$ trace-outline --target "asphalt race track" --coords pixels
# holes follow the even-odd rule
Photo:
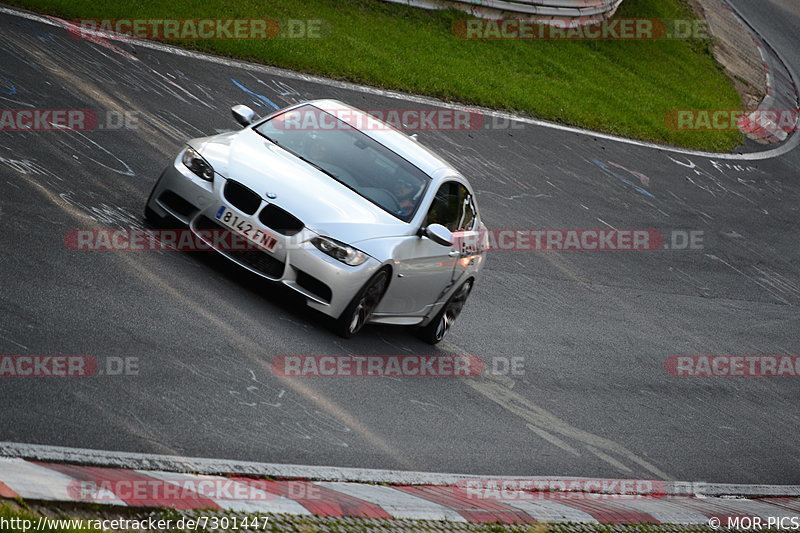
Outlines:
[[[242,102],[263,113],[304,99],[335,98],[365,109],[417,108],[421,105],[372,92],[120,43],[98,43],[73,38],[62,28],[4,14],[0,18],[0,107],[111,110],[136,118],[135,127],[74,132],[1,132],[0,137],[0,355],[90,355],[101,361],[136,357],[139,375],[106,375],[76,379],[3,378],[0,382],[0,441],[287,463],[485,474],[650,478],[743,483],[800,483],[799,378],[676,378],[664,371],[664,360],[673,355],[800,355],[800,250],[798,243],[800,152],[752,162],[686,155],[527,124],[468,131],[422,131],[419,140],[448,158],[473,181],[487,226],[512,229],[604,228],[703,231],[703,249],[638,252],[494,252],[456,328],[434,349],[399,328],[370,327],[349,342],[337,337],[289,291],[263,283],[207,253],[70,251],[64,244],[69,229],[142,228],[142,208],[155,179],[187,139],[235,128],[228,108]],[[484,359],[524,357],[523,375],[488,375],[472,379],[278,378],[268,365],[275,355],[472,354]],[[800,71],[799,12],[788,0],[737,0],[753,25]]]

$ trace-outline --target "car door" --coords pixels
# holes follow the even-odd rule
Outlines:
[[[389,290],[381,304],[381,314],[406,315],[424,314],[427,308],[438,301],[443,293],[451,286],[460,251],[456,246],[443,246],[426,237],[413,236],[406,239],[395,248],[395,275]],[[441,185],[436,193],[421,227],[425,229],[429,224],[438,223],[454,232],[458,230],[465,218],[463,204],[465,196],[468,192],[462,184],[456,181],[446,181]]]
[[[454,234],[454,242],[455,248],[458,252],[454,266],[453,280],[457,285],[468,273],[477,271],[485,256],[486,246],[483,240],[485,236],[480,230],[478,212],[473,195],[464,185],[459,184],[458,193],[459,215],[455,230],[451,230]]]

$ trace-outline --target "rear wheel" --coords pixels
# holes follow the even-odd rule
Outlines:
[[[471,279],[463,283],[453,294],[442,309],[430,323],[418,330],[418,334],[421,339],[430,344],[436,344],[442,341],[449,331],[460,314],[473,287],[473,280]]]
[[[345,338],[350,338],[360,331],[368,321],[380,302],[388,286],[389,280],[389,273],[386,269],[382,269],[371,278],[356,295],[337,321],[335,327],[336,333]]]

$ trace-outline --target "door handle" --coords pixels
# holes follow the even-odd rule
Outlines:
[[[455,250],[451,251],[448,254],[449,257],[455,257],[460,255],[460,252]]]

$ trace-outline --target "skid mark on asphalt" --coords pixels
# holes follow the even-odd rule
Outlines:
[[[285,431],[273,434],[280,439],[290,435],[340,445],[348,445],[330,432],[332,421],[338,421],[340,432],[349,433],[351,428],[379,450],[407,467],[413,466],[403,460],[401,452],[382,439],[358,421],[356,417],[320,394],[295,381],[284,379],[286,386],[320,409],[313,409],[298,400],[283,400],[282,418],[287,419]],[[238,318],[236,326],[221,319],[201,302],[196,302],[185,296],[185,292],[172,286],[141,263],[140,258],[121,252],[113,255],[146,281],[147,287],[167,293],[180,308],[189,309],[201,316],[203,323],[213,324],[226,338],[231,339],[241,353],[245,354],[266,373],[270,373],[268,366],[260,355],[264,351],[261,345],[241,335],[241,323],[252,320],[227,303],[217,300],[215,309],[220,314],[227,313]],[[85,223],[86,218],[98,223],[129,227],[138,225],[138,219],[124,209],[120,210],[104,204],[99,208],[87,205],[75,199],[72,191],[56,192],[59,188],[51,181],[41,178],[56,179],[56,175],[35,160],[0,158],[0,164],[19,172],[23,179],[45,195],[50,202],[62,208],[70,216]],[[104,413],[109,420],[113,419],[124,425],[138,438],[158,442],[136,430],[126,422],[125,416]],[[258,394],[264,396],[267,385],[260,381],[246,386],[245,391],[248,395]],[[263,419],[269,419],[270,413],[265,413],[262,404],[258,414]],[[251,327],[257,331],[259,326],[252,322]],[[301,433],[303,428],[309,429],[306,434]],[[274,427],[282,426],[279,421]],[[220,438],[230,435],[220,434]],[[224,305],[227,309],[218,309]]]
[[[520,176],[516,173],[509,170],[507,166],[494,161],[484,154],[471,147],[463,146],[450,136],[441,134],[436,137],[450,144],[452,148],[439,147],[437,151],[457,169],[475,183],[488,182],[495,188],[499,185],[515,191],[524,191],[511,200],[528,196],[539,197],[539,190],[534,181]],[[529,163],[528,168],[531,173],[535,169],[543,171],[533,163]]]
[[[103,111],[114,111],[120,114],[127,114],[138,107],[124,92],[109,92],[84,73],[81,67],[71,64],[71,71],[64,70],[64,64],[52,59],[50,50],[31,45],[23,39],[19,39],[19,45],[27,55],[23,57],[18,50],[18,59],[25,62],[26,66],[34,66],[48,79],[54,79],[73,96],[87,102],[97,102],[93,107],[98,110],[99,127],[103,127],[105,118]],[[65,148],[53,150],[57,153],[73,151],[80,154],[85,160],[89,160],[107,169],[125,176],[133,176],[134,173],[128,164],[106,147],[93,140],[80,131],[71,131],[55,140]],[[161,119],[157,114],[139,114],[144,118],[136,123],[136,129],[124,130],[136,134],[153,147],[166,153],[171,153],[170,143],[175,143],[175,129],[169,121]],[[141,76],[147,78],[146,74],[162,76],[152,68]],[[158,85],[157,80],[149,78],[153,85]],[[159,133],[165,138],[159,139],[153,137]],[[152,128],[141,127],[152,124]],[[178,138],[185,138],[178,132]],[[122,135],[121,131],[111,132]]]
[[[263,95],[255,92],[249,89],[243,84],[231,77],[230,80],[233,84],[244,92],[252,97],[251,100],[254,104],[260,106],[258,107],[263,107],[265,104],[269,106],[274,110],[279,109],[279,106]]]
[[[800,287],[797,283],[764,265],[753,265],[752,267],[757,273],[758,279],[765,284],[771,287],[774,291],[786,296],[787,298],[794,297],[800,297]]]
[[[339,418],[318,410],[309,408],[305,405],[292,399],[285,389],[278,389],[258,379],[255,372],[251,368],[249,384],[242,390],[233,390],[229,391],[232,398],[243,406],[257,409],[260,417],[265,407],[274,412],[282,409],[290,412],[288,416],[268,418],[266,425],[269,429],[283,437],[288,435],[297,440],[324,442],[330,445],[346,448],[350,445],[343,439],[353,430]]]
[[[639,179],[640,183],[644,188],[650,186],[650,178],[643,173],[637,171],[631,170],[620,164],[612,161],[608,161],[609,166],[610,165],[626,171],[635,177]]]
[[[156,452],[171,455],[180,455],[180,451],[164,444],[153,431],[151,424],[147,424],[139,418],[133,410],[112,411],[97,400],[91,392],[82,388],[80,392],[75,392],[71,395],[84,406],[83,410],[87,419],[98,421],[104,421],[108,424],[116,427],[116,432],[148,442],[156,448]],[[43,417],[53,416],[53,413],[47,413]],[[68,418],[63,422],[71,422]],[[106,430],[111,430],[107,425]]]
[[[70,204],[81,209],[89,215],[96,222],[121,229],[143,229],[138,216],[133,214],[125,208],[102,203],[98,206],[93,206],[87,205],[73,198],[74,192],[68,192],[59,194],[61,199]]]
[[[599,160],[593,158],[592,162],[599,167],[606,173],[614,177],[643,195],[656,200],[656,196],[651,193],[639,185],[638,185],[629,179],[623,176],[619,173],[613,170],[607,165]],[[618,165],[615,165],[621,168],[625,168]]]
[[[174,99],[195,106],[200,104],[208,108],[215,108],[212,89],[196,82],[192,88],[203,95],[199,96],[181,85],[176,77],[169,72],[163,73],[136,59],[120,58],[110,56],[90,46],[78,47],[75,43],[56,36],[56,45],[43,46],[41,42],[26,35],[0,37],[0,49],[39,73],[46,80],[54,79],[70,95],[83,101],[95,102],[104,110],[129,113],[138,108],[137,102],[128,95],[145,92]],[[207,131],[190,124],[182,117],[170,111],[164,110],[156,113],[138,112],[136,128],[124,130],[136,135],[153,148],[164,154],[173,155],[175,145],[190,137],[207,135]],[[115,155],[105,146],[100,146],[93,154],[84,150],[82,154],[86,160],[101,156],[97,163],[115,172],[120,172],[125,175],[133,175],[127,163]],[[80,150],[88,144],[86,139],[77,138],[77,144],[69,138],[70,148]],[[287,85],[278,85],[280,91],[288,97],[293,90]],[[82,61],[67,61],[67,51],[74,52]],[[111,62],[112,68],[104,68],[98,55]],[[5,92],[18,92],[12,80],[8,80],[7,88],[14,88]],[[106,76],[98,78],[97,72],[106,72]],[[96,67],[87,70],[87,65]]]
[[[10,98],[9,97],[17,94],[17,89],[12,80],[0,74],[0,100],[3,100],[11,102],[15,104],[30,108],[36,107],[33,104]]]
[[[43,43],[27,34],[0,34],[0,49],[26,67],[37,71],[45,81],[54,78],[63,80],[62,88],[77,98],[98,101],[108,109],[133,109],[137,106],[125,94],[127,88],[134,94],[146,93],[171,97],[185,103],[198,104],[208,108],[214,108],[205,99],[197,96],[168,77],[136,59],[110,55],[80,39],[66,38],[61,35],[53,36],[53,42]],[[123,102],[118,105],[107,91],[99,89],[100,84],[105,88],[115,86],[120,88],[115,97]]]
[[[173,112],[165,110],[161,110],[155,114],[158,120],[157,124],[161,127],[163,133],[175,141],[179,139],[182,143],[186,139],[190,139],[194,137],[202,137],[207,135],[208,133],[188,122],[181,116]],[[164,150],[172,155],[173,155],[173,150]],[[180,123],[181,128],[175,124]]]
[[[711,260],[717,261],[734,271],[763,289],[783,304],[789,304],[791,303],[768,283],[764,283],[755,277],[748,274],[742,270],[736,267],[727,261],[713,254],[703,254]]]
[[[28,159],[13,159],[0,157],[0,164],[16,170],[24,181],[32,186],[45,196],[54,205],[62,209],[73,218],[83,221],[87,219],[95,222],[96,219],[79,208],[62,198],[59,193],[49,189],[45,186],[45,182],[55,188],[57,186],[51,181],[46,181],[42,184],[41,177],[61,179],[34,160]],[[0,148],[8,149],[5,147],[0,145]]]
[[[710,163],[717,172],[710,171],[703,168],[688,157],[676,159],[671,156],[667,156],[673,163],[684,169],[683,177],[688,182],[714,197],[723,197],[729,194],[733,195],[753,205],[757,203],[749,196],[737,191],[734,187],[741,185],[748,189],[750,194],[767,192],[753,185],[753,181],[749,182],[740,178],[732,179],[726,174],[725,170],[751,174],[762,173],[757,168],[744,165],[723,164],[712,160]]]
[[[17,91],[14,83],[9,79],[1,74],[0,75],[0,93],[10,96],[15,95]]]
[[[676,267],[668,267],[668,271],[674,273],[683,280],[685,280],[689,283],[695,286],[700,296],[705,297],[709,296],[711,289],[709,286],[698,278]]]
[[[239,403],[244,397],[244,405],[266,401],[257,412],[259,417],[267,422],[272,414],[262,408],[271,402],[279,404],[280,416],[291,421],[285,429],[294,431],[295,435],[305,440],[298,428],[310,429],[314,433],[330,428],[332,421],[336,421],[340,429],[336,434],[329,432],[313,440],[344,443],[340,438],[340,434],[352,432],[358,435],[388,457],[407,468],[415,466],[404,458],[402,451],[392,445],[359,421],[357,417],[318,391],[312,389],[297,379],[275,377],[286,390],[290,390],[316,408],[310,407],[301,401],[289,398],[283,399],[279,389],[264,382],[251,368],[244,389],[235,391],[229,395]],[[265,375],[273,376],[268,362],[263,355],[263,344],[242,334],[243,324],[248,323],[251,331],[258,331],[263,327],[229,301],[217,299],[212,311],[204,302],[196,302],[183,291],[169,284],[162,275],[158,275],[130,254],[117,254],[125,261],[133,272],[145,280],[145,285],[168,294],[178,307],[189,310],[200,315],[203,322],[216,328],[221,335],[228,339],[239,353],[250,359],[254,367]],[[285,438],[288,434],[276,432],[275,438]],[[219,317],[232,317],[227,320]]]
[[[289,388],[311,400],[318,408],[311,408],[296,400],[284,399],[281,416],[286,424],[285,431],[276,432],[277,438],[295,437],[347,446],[347,444],[332,433],[332,421],[346,420],[369,442],[382,452],[404,464],[400,452],[378,437],[358,422],[357,418],[317,393],[313,393],[303,385],[294,383]],[[137,217],[126,210],[105,203],[95,206],[76,198],[76,193],[56,184],[62,180],[57,174],[49,170],[33,159],[9,158],[0,158],[0,164],[23,175],[23,179],[38,189],[53,203],[64,209],[71,217],[113,226],[140,227]],[[216,319],[214,315],[192,301],[183,301],[185,306],[200,313],[206,321],[224,330],[226,337],[241,341],[242,337],[238,329]],[[81,133],[77,140],[96,156],[99,150],[113,156],[110,152]],[[88,97],[100,98],[110,105],[114,103],[110,96],[97,91],[85,84],[81,84],[81,92]],[[123,174],[133,174],[128,165],[116,157],[124,166],[113,167],[90,157],[96,163],[110,170]],[[264,394],[265,384],[249,384],[245,389],[247,395]],[[240,347],[243,353],[259,354],[262,348],[252,342]],[[115,256],[136,269],[138,259],[122,253]],[[63,76],[67,85],[73,86],[80,81],[71,76]],[[345,434],[351,432],[349,425],[338,422],[338,426]],[[149,286],[159,286],[155,276],[149,276]],[[67,158],[68,163],[80,166],[81,161]],[[172,296],[180,302],[180,291],[172,291]],[[139,438],[150,438],[130,429]],[[257,355],[252,357],[259,364],[264,364]],[[260,418],[270,418],[265,415],[261,405]],[[162,289],[169,291],[171,287],[161,284]],[[284,92],[290,91],[284,86]],[[280,421],[275,427],[280,428]]]
[[[468,378],[461,380],[489,400],[497,404],[507,411],[523,419],[526,423],[526,427],[541,438],[573,456],[582,457],[581,446],[598,458],[623,473],[632,472],[634,464],[660,479],[669,480],[674,479],[671,475],[616,442],[575,427],[524,397],[511,390],[515,383],[513,379],[503,376],[482,375],[475,378]],[[605,296],[621,311],[632,308],[632,304],[604,291]],[[456,353],[468,353],[449,341],[445,346]],[[657,322],[658,318],[654,316],[653,321]]]
[[[72,218],[85,226],[87,221],[92,221],[86,229],[101,229],[103,224],[123,229],[142,229],[139,218],[124,207],[120,207],[103,202],[98,206],[87,204],[75,198],[76,192],[66,187],[61,177],[34,159],[19,159],[0,156],[0,167],[4,166],[18,173],[22,180],[36,189],[51,203],[64,211]],[[89,191],[84,191],[83,196],[95,197],[96,193]],[[13,151],[7,147],[0,144],[0,150]]]
[[[285,105],[291,105],[305,100],[312,99],[312,97],[305,95],[298,90],[287,83],[276,79],[272,79],[266,82],[249,73],[250,76],[258,83],[265,86],[270,92],[274,92],[276,94],[276,98],[283,101]]]
[[[85,158],[106,169],[124,176],[135,176],[134,172],[128,164],[100,144],[81,132],[76,130],[71,130],[69,140],[74,142],[69,143],[59,139],[59,144],[63,145],[68,150],[72,150],[80,154]],[[101,151],[117,162],[122,165],[118,169],[118,165],[111,166],[87,154],[96,154],[97,150]],[[79,139],[75,142],[77,136],[84,140]],[[114,164],[110,160],[109,163]]]
[[[682,158],[667,156],[674,164],[683,169],[685,179],[713,197],[723,197],[730,194],[740,198],[756,208],[762,215],[769,215],[769,211],[752,198],[780,198],[783,194],[783,181],[779,179],[769,179],[765,172],[754,166],[711,160],[707,162],[711,169],[705,168],[688,157]],[[762,289],[782,304],[789,304],[800,299],[800,285],[759,261],[762,256],[769,255],[773,261],[777,260],[788,270],[795,270],[796,266],[787,262],[784,258],[759,247],[758,243],[751,243],[740,233],[732,229],[721,234],[729,239],[736,239],[736,249],[755,259],[755,264],[744,267],[737,267],[722,257],[719,252],[704,254],[708,259],[719,262]],[[699,214],[703,223],[709,225],[713,217],[695,208],[682,198],[670,193],[682,206]],[[743,189],[743,193],[735,190],[735,188]]]
[[[557,252],[544,252],[540,256],[558,270],[567,276],[587,291],[595,291],[590,278],[584,275],[574,263],[566,259]]]
[[[470,387],[501,407],[526,421],[529,428],[533,426],[543,433],[559,435],[560,443],[567,446],[572,450],[561,447],[573,455],[578,451],[567,443],[570,439],[583,444],[592,454],[616,468],[630,473],[631,469],[623,461],[637,465],[660,479],[673,480],[672,476],[613,441],[575,427],[520,395],[513,392],[496,380],[486,376],[462,380]],[[539,435],[539,431],[533,431]],[[542,437],[551,442],[548,438]]]
[[[15,345],[16,346],[25,350],[29,350],[30,349],[26,346],[15,341],[14,340],[2,335],[0,335],[0,339],[6,340],[7,341]],[[1,331],[8,334],[9,333],[6,329],[0,328],[0,332]]]
[[[684,199],[678,196],[673,192],[669,191],[670,196],[679,204],[687,210],[692,212],[697,215],[697,219],[701,222],[706,226],[710,226],[712,221],[714,220],[714,217],[703,211],[698,209],[694,206],[689,203]]]

